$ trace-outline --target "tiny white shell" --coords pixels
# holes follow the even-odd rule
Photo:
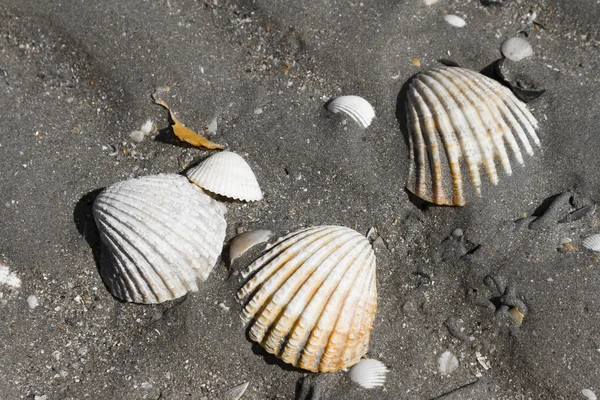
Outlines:
[[[10,272],[10,270],[8,266],[0,265],[0,284],[11,286],[15,288],[19,288],[21,285],[21,281],[18,277],[15,272]]]
[[[525,39],[521,37],[513,37],[504,41],[501,46],[501,51],[504,56],[509,59],[515,61],[519,61],[525,58],[529,57],[533,55],[533,49],[530,43]]]
[[[245,382],[241,384],[231,388],[224,392],[219,398],[219,400],[236,400],[240,399],[247,389],[249,385],[249,382]]]
[[[438,0],[424,0],[425,5],[432,5],[438,2]]]
[[[108,288],[117,298],[127,301],[146,304],[159,303],[180,297],[191,291],[198,291],[197,280],[205,281],[213,268],[222,249],[226,226],[224,217],[225,207],[188,181],[184,176],[171,174],[163,174],[128,180],[111,185],[98,195],[93,205],[93,213],[100,235],[101,247],[100,273]]]
[[[597,397],[593,391],[589,389],[583,389],[581,392],[581,394],[589,400],[597,400]]]
[[[327,107],[330,112],[337,113],[342,112],[351,117],[356,122],[361,124],[366,128],[370,125],[375,115],[374,109],[368,101],[361,97],[353,95],[345,95],[347,96],[342,96],[335,99],[330,102]]]
[[[349,228],[337,226],[319,226],[298,231],[280,238],[270,249],[241,273],[243,277],[254,274],[238,292],[238,299],[244,301],[243,320],[250,323],[249,336],[268,352],[297,367],[314,372],[331,372],[350,367],[358,362],[367,352],[377,304],[376,272],[375,255],[369,242],[364,236]]]
[[[440,355],[438,362],[439,370],[440,374],[445,375],[449,375],[455,371],[458,368],[459,364],[457,357],[450,351],[446,351]]]
[[[239,155],[235,153],[227,151],[222,151],[209,157],[196,166],[187,171],[187,176],[189,180],[204,189],[216,194],[235,199],[245,201],[257,201],[263,198],[262,193],[256,178],[251,168],[245,160]]]
[[[452,14],[448,14],[444,16],[444,20],[449,24],[455,27],[461,28],[465,26],[466,26],[466,21],[462,18],[456,15]]]
[[[595,251],[600,251],[600,234],[596,234],[586,238],[583,242],[583,246],[590,250]]]
[[[238,235],[233,239],[230,245],[230,262],[232,262],[236,259],[240,257],[248,250],[258,244],[263,243],[267,241],[273,236],[273,232],[266,230],[255,230],[253,231],[245,232]]]
[[[351,380],[364,388],[369,389],[383,386],[386,379],[386,375],[389,371],[385,365],[381,361],[373,359],[362,359],[359,363],[355,365],[349,370],[348,375]]]
[[[140,131],[141,131],[147,134],[151,133],[153,130],[154,123],[153,123],[152,119],[149,119],[141,126]]]

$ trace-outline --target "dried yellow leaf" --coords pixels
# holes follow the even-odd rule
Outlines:
[[[201,135],[184,126],[179,120],[177,120],[172,112],[165,102],[161,98],[155,102],[168,110],[172,121],[172,126],[173,132],[179,139],[188,143],[194,146],[200,147],[204,147],[211,150],[214,149],[223,149],[223,146],[220,145],[213,142]]]

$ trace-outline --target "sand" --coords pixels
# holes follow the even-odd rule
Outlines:
[[[584,388],[600,394],[600,265],[596,254],[582,247],[582,239],[598,231],[600,219],[594,214],[570,223],[556,223],[561,215],[600,198],[600,136],[599,29],[600,6],[593,0],[504,1],[488,8],[473,0],[443,0],[428,6],[422,1],[257,1],[108,0],[103,2],[6,0],[0,4],[0,262],[22,281],[20,288],[0,284],[0,399],[210,399],[241,382],[251,382],[243,399],[583,399]],[[167,85],[171,89],[164,96],[180,121],[199,131],[216,119],[217,131],[210,139],[246,157],[254,170],[266,197],[260,203],[227,203],[227,240],[240,230],[269,229],[281,234],[306,226],[338,223],[363,233],[378,227],[385,244],[376,248],[379,306],[368,356],[383,361],[390,369],[384,389],[361,390],[342,373],[310,374],[282,364],[247,339],[234,295],[241,284],[221,260],[197,293],[157,307],[120,303],[107,291],[96,266],[98,240],[90,209],[98,190],[122,179],[163,172],[178,173],[210,153],[176,141],[170,132],[167,111],[153,103],[151,94]],[[426,206],[410,199],[404,188],[409,165],[401,89],[411,76],[448,58],[469,69],[480,70],[499,59],[501,42],[523,31],[527,35],[535,54],[519,64],[546,93],[528,106],[539,121],[542,147],[510,176],[502,175],[498,186],[484,185],[483,195],[460,208]],[[366,130],[349,118],[325,111],[325,101],[343,94],[358,94],[371,102],[378,115]],[[513,222],[534,213],[547,198],[568,191],[567,202],[534,229]],[[459,359],[459,368],[447,377],[438,373],[438,357],[449,350]],[[133,145],[129,136],[151,118],[161,133]],[[506,315],[506,309],[517,304],[526,312],[520,327]],[[468,23],[462,29],[448,25],[442,17],[449,13],[459,15]],[[248,264],[257,251],[236,261],[235,269]]]

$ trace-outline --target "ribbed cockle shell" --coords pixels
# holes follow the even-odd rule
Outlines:
[[[191,291],[198,291],[197,280],[206,280],[221,252],[225,235],[226,223],[224,218],[225,208],[181,175],[162,174],[123,181],[112,185],[99,194],[94,203],[93,214],[100,233],[101,251],[100,273],[106,285],[117,298],[135,303],[159,303],[180,297]]]
[[[369,242],[364,236],[349,228],[334,226],[321,226],[298,231],[282,238],[261,257],[248,267],[243,276],[254,275],[238,293],[239,300],[247,300],[243,312],[243,320],[250,323],[249,336],[267,351],[288,363],[300,368],[315,372],[327,372],[339,370],[356,364],[367,351],[377,305],[375,255]]]
[[[532,142],[539,147],[540,143],[536,133],[537,121],[522,102],[515,97],[510,90],[490,78],[470,70],[456,67],[444,67],[427,70],[416,76],[410,84],[406,106],[410,157],[410,167],[407,188],[416,195],[434,204],[462,206],[466,203],[461,168],[461,159],[465,161],[476,194],[481,194],[480,166],[482,165],[491,183],[495,185],[499,181],[495,160],[497,159],[507,175],[513,174],[508,153],[512,152],[516,162],[523,165],[522,147],[528,155],[533,155]],[[446,151],[441,151],[442,145]]]

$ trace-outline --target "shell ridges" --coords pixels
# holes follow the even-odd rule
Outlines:
[[[101,245],[100,273],[107,286],[116,297],[126,301],[141,303],[158,303],[177,298],[198,289],[197,281],[206,279],[214,266],[222,248],[226,224],[224,217],[225,208],[180,175],[162,174],[123,181],[106,188],[95,200],[93,214],[100,233]]]
[[[529,156],[534,154],[531,141],[540,147],[540,142],[536,132],[538,125],[536,120],[524,104],[514,96],[510,90],[493,80],[473,71],[457,67],[443,67],[426,70],[414,77],[409,86],[406,104],[410,165],[407,187],[411,192],[427,201],[437,204],[463,206],[466,202],[467,194],[464,189],[462,165],[463,159],[475,192],[480,196],[482,188],[481,165],[491,184],[495,185],[499,182],[496,161],[500,164],[506,175],[512,175],[511,156],[519,165],[524,163],[521,146]]]
[[[377,304],[375,272],[375,255],[369,242],[364,236],[349,228],[333,226],[322,226],[297,231],[278,240],[276,244],[247,268],[243,275],[252,275],[238,293],[238,297],[245,305],[241,319],[250,324],[249,337],[264,347],[266,351],[297,367],[312,371],[333,371],[348,367],[358,362],[367,350]]]
[[[369,126],[375,116],[375,111],[369,102],[360,96],[352,95],[345,95],[347,96],[342,96],[335,99],[330,102],[327,107],[330,112],[337,113],[341,112],[351,117],[355,121],[361,124],[365,129]]]

